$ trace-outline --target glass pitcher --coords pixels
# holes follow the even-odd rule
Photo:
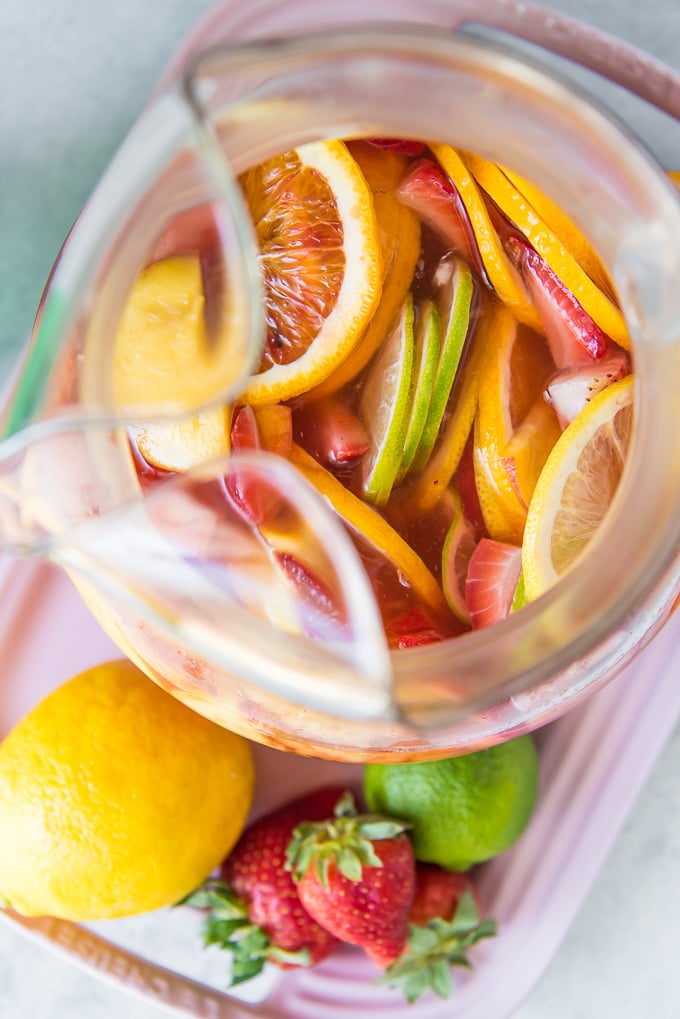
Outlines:
[[[657,164],[632,136],[581,92],[508,47],[508,35],[570,57],[638,93],[676,118],[680,115],[680,82],[670,71],[566,18],[517,2],[333,0],[325,4],[260,0],[244,9],[227,2],[201,24],[173,63],[65,242],[41,303],[32,338],[5,400],[0,451],[0,541],[13,554],[41,556],[66,570],[109,635],[150,677],[197,711],[255,740],[304,754],[341,760],[421,759],[477,749],[544,724],[610,679],[667,619],[679,587],[680,446],[675,438],[680,362],[680,202]],[[148,426],[167,430],[232,406],[256,376],[264,342],[263,287],[253,226],[238,183],[239,173],[277,154],[326,138],[419,138],[478,153],[530,179],[572,217],[593,244],[613,281],[635,347],[635,433],[615,502],[588,553],[553,589],[492,629],[390,653],[374,595],[352,540],[328,504],[288,460],[259,450],[240,450],[152,479],[129,437]],[[201,278],[210,300],[202,330],[168,350],[161,387],[144,388],[146,365],[120,346],[120,325],[139,272],[195,235],[197,213],[218,254]],[[243,492],[257,491],[257,519],[243,510]],[[128,384],[121,386],[120,359],[128,358]]]

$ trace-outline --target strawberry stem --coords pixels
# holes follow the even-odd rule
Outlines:
[[[308,949],[292,952],[272,945],[270,938],[262,928],[250,921],[246,905],[224,881],[208,880],[178,904],[189,906],[207,911],[204,927],[204,942],[205,946],[214,945],[232,954],[231,987],[244,982],[260,973],[266,961],[274,961],[293,966],[311,966],[311,956]]]
[[[355,883],[361,880],[364,867],[382,867],[382,862],[373,847],[372,842],[393,838],[410,828],[408,823],[392,818],[374,814],[357,815],[353,794],[346,792],[337,802],[333,818],[322,822],[303,822],[295,828],[286,853],[286,869],[292,873],[294,880],[298,881],[313,867],[323,886],[327,888],[330,866],[334,865],[346,878]]]
[[[474,897],[469,891],[464,891],[453,918],[449,921],[438,918],[431,920],[426,927],[410,926],[407,946],[401,956],[388,966],[384,974],[377,982],[392,988],[401,988],[408,1002],[412,1003],[427,990],[431,989],[442,998],[449,998],[452,989],[450,967],[456,965],[471,969],[471,964],[466,955],[466,950],[480,940],[497,934],[495,920],[480,920]]]

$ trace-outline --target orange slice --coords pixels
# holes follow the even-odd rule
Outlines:
[[[309,395],[314,399],[336,392],[355,377],[365,368],[392,327],[409,292],[420,251],[420,224],[416,214],[396,199],[396,191],[407,169],[408,161],[403,155],[362,142],[350,144],[350,150],[366,180],[371,191],[378,231],[383,269],[382,292],[379,304],[364,333],[345,361]]]
[[[404,539],[397,533],[377,511],[357,497],[299,446],[293,445],[290,460],[304,476],[330,504],[346,524],[393,563],[413,589],[414,593],[437,615],[445,614],[448,609],[441,587],[424,562]]]
[[[528,504],[541,469],[561,432],[555,414],[542,397],[544,380],[553,367],[542,337],[520,326],[506,308],[497,308],[493,323],[485,332],[486,349],[482,355],[477,414],[474,433],[474,461],[475,479],[481,508],[490,536],[499,541],[521,545]]]
[[[378,304],[381,295],[382,263],[379,237],[371,192],[355,160],[341,141],[315,142],[274,158],[246,172],[240,180],[257,230],[265,289],[267,336],[260,372],[252,376],[241,399],[250,404],[273,403],[302,395],[329,377],[358,343]]]
[[[605,290],[612,288],[603,264],[591,244],[571,218],[565,214],[561,208],[529,181],[504,166],[502,170],[511,183],[533,208],[592,280]]]
[[[507,217],[512,221],[590,316],[610,338],[626,349],[630,349],[630,339],[624,318],[616,305],[591,278],[546,222],[497,165],[471,153],[465,153],[463,157],[466,165],[479,184]]]
[[[489,280],[500,300],[511,308],[518,319],[540,330],[540,321],[514,269],[510,263],[490,219],[484,198],[472,174],[455,149],[448,145],[434,144],[432,149],[440,165],[456,187],[466,208],[478,245],[481,258]]]

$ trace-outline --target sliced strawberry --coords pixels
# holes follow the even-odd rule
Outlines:
[[[400,201],[415,211],[423,221],[430,227],[456,252],[460,254],[479,277],[488,283],[473,228],[465,206],[458,190],[437,163],[430,159],[423,159],[414,165],[400,185],[397,192]]]
[[[437,627],[429,615],[420,606],[416,606],[391,621],[386,628],[386,635],[391,648],[402,649],[434,643],[447,639],[447,635]]]
[[[306,449],[319,461],[332,467],[341,467],[354,464],[368,451],[370,444],[365,428],[359,419],[342,400],[332,396],[304,406],[298,414],[300,440]]]
[[[262,485],[257,478],[253,478],[250,471],[234,466],[229,472],[225,479],[226,490],[234,505],[247,521],[257,526],[263,522],[266,512],[266,500],[263,495]],[[235,453],[262,449],[258,426],[253,408],[249,406],[242,406],[236,412],[233,419],[231,431],[231,446]]]
[[[521,569],[521,548],[502,542],[487,538],[481,539],[470,560],[465,589],[465,597],[473,629],[489,626],[506,618],[509,614]]]
[[[487,531],[480,503],[475,481],[474,468],[474,444],[472,434],[466,444],[454,477],[455,487],[460,496],[465,518],[473,528],[478,539],[487,535]]]
[[[547,384],[545,396],[556,412],[561,427],[565,428],[592,398],[612,383],[625,377],[630,372],[630,363],[627,354],[622,350],[616,349],[612,354],[596,362],[565,369],[553,376]]]
[[[413,140],[409,140],[389,138],[371,138],[367,141],[376,147],[396,151],[405,155],[414,157],[422,154],[426,147],[424,143]]]
[[[541,320],[555,365],[561,369],[603,358],[609,350],[611,341],[543,259],[529,243],[515,234],[511,234],[504,238],[504,246],[512,262],[518,270]]]

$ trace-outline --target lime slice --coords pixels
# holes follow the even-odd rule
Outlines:
[[[410,295],[403,307],[396,327],[384,342],[368,370],[359,407],[359,415],[371,444],[363,462],[363,492],[368,500],[382,507],[388,501],[399,467],[408,425],[414,354],[414,311]]]
[[[418,310],[415,338],[413,395],[401,462],[397,476],[398,483],[406,476],[415,458],[427,420],[439,361],[441,341],[441,321],[436,306],[430,301],[426,301]]]
[[[470,617],[465,598],[465,584],[469,562],[477,543],[473,527],[464,516],[460,495],[451,488],[448,493],[451,497],[453,508],[453,518],[443,544],[442,555],[442,588],[449,607],[459,620],[470,626]]]
[[[417,452],[412,465],[415,471],[422,471],[430,457],[440,430],[467,336],[474,288],[471,272],[465,264],[447,259],[441,262],[436,272],[434,282],[440,294],[442,329],[443,340],[436,372],[428,413]]]
[[[510,610],[511,614],[519,610],[527,604],[527,599],[524,581],[524,575],[521,569],[520,574],[514,594]]]

